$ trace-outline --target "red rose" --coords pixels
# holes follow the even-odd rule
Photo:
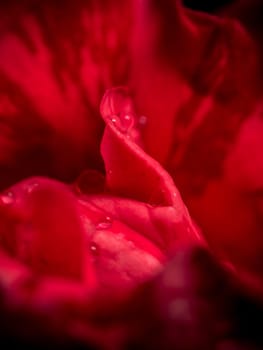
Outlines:
[[[2,248],[1,273],[5,303],[11,307],[18,301],[34,313],[46,312],[46,308],[60,308],[73,303],[85,308],[96,297],[101,294],[101,298],[127,298],[134,289],[160,272],[168,254],[180,246],[195,242],[201,244],[202,240],[192,222],[176,188],[168,174],[137,145],[140,123],[133,109],[132,103],[126,90],[121,88],[108,91],[104,98],[100,108],[106,124],[101,146],[102,154],[105,162],[106,174],[105,182],[102,174],[87,170],[73,185],[68,186],[47,178],[35,177],[23,181],[3,192],[1,199],[1,244]],[[63,322],[72,322],[67,328],[68,333],[74,333],[74,326],[69,307],[65,310]],[[93,185],[94,176],[102,181]]]
[[[184,9],[179,1],[127,1],[114,0],[105,2],[67,1],[62,4],[30,2],[2,5],[0,47],[0,114],[2,122],[0,127],[1,165],[0,185],[3,190],[0,199],[0,315],[2,341],[31,345],[74,347],[80,343],[90,348],[109,349],[148,348],[153,349],[240,349],[247,343],[249,348],[262,343],[255,319],[262,316],[261,217],[261,163],[260,150],[261,122],[259,116],[260,94],[258,52],[255,43],[237,21]],[[185,202],[200,228],[191,220]]]

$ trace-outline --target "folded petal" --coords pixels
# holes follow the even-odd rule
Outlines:
[[[161,234],[166,247],[171,247],[177,239],[196,239],[200,238],[195,227],[193,225],[180,195],[171,178],[158,162],[146,154],[140,146],[140,121],[134,109],[133,102],[126,89],[121,88],[117,88],[108,91],[104,97],[101,106],[101,112],[107,125],[104,134],[101,147],[103,157],[105,162],[107,187],[112,192],[122,196],[139,200],[147,204],[152,217],[153,222],[161,228]],[[181,221],[182,226],[177,233],[175,226],[170,224],[173,221]]]

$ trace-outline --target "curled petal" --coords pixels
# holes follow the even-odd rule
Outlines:
[[[121,88],[117,88],[108,91],[104,97],[101,106],[101,112],[107,125],[105,131],[101,147],[103,157],[105,162],[107,186],[111,192],[117,193],[119,195],[139,200],[149,205],[152,218],[163,217],[158,224],[156,219],[156,224],[159,228],[168,246],[175,240],[172,238],[177,236],[176,232],[170,233],[176,228],[171,224],[170,228],[166,227],[167,223],[173,222],[173,217],[176,222],[176,216],[181,218],[184,227],[178,236],[187,237],[192,236],[194,240],[198,235],[190,219],[186,208],[177,189],[168,173],[163,169],[157,161],[147,155],[142,148],[138,145],[137,138],[133,138],[134,132],[140,133],[137,122],[138,118],[134,109],[132,101],[126,89]],[[129,126],[128,130],[123,131],[122,126],[128,121],[124,117],[128,114],[133,121]]]
[[[181,201],[180,196],[170,177],[155,160],[151,158],[134,142],[129,134],[132,130],[129,130],[128,134],[123,132],[121,128],[123,121],[125,117],[126,109],[129,109],[132,102],[126,91],[120,88],[110,90],[105,94],[101,104],[101,113],[107,125],[104,135],[101,147],[102,154],[104,158],[107,175],[107,184],[110,190],[123,195],[138,199],[150,204],[157,205],[172,205],[176,203],[183,205]],[[136,117],[130,115],[132,119]]]

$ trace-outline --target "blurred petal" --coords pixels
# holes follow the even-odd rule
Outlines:
[[[237,20],[230,18],[221,18],[202,13],[184,9],[178,1],[158,1],[141,2],[137,18],[137,35],[134,40],[134,93],[136,105],[139,111],[148,118],[142,136],[145,150],[169,171],[193,217],[201,227],[210,245],[219,255],[231,260],[241,268],[260,275],[262,271],[261,251],[263,244],[261,236],[262,226],[258,213],[260,206],[254,196],[255,187],[261,189],[262,176],[261,171],[261,108],[258,104],[261,92],[260,75],[257,46]]]
[[[127,78],[128,56],[127,36],[129,36],[130,20],[130,3],[117,1],[63,1],[63,12],[60,3],[32,1],[25,2],[13,1],[8,4],[1,4],[0,27],[0,165],[1,172],[0,187],[8,186],[24,177],[35,175],[46,175],[69,181],[73,180],[85,166],[103,169],[103,164],[99,152],[99,147],[103,129],[103,123],[99,115],[98,106],[105,89],[115,84],[124,83]],[[121,22],[119,18],[126,18]]]
[[[84,232],[79,217],[77,206],[77,202],[66,186],[52,180],[37,178],[32,178],[16,185],[8,191],[10,200],[7,204],[4,193],[1,197],[2,201],[1,206],[1,239],[2,247],[12,256],[32,269],[37,274],[45,274],[63,277],[78,280],[83,280],[85,273],[84,268],[85,264],[84,237]]]

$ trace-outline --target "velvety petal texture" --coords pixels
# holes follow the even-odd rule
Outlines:
[[[244,20],[248,32],[230,9],[216,16],[187,9],[180,0],[89,0],[65,1],[13,0],[8,4],[0,4],[0,316],[0,343],[23,347],[82,348],[108,350],[149,349],[205,350],[262,349],[263,296],[262,227],[263,204],[262,115],[260,45],[254,32]]]

